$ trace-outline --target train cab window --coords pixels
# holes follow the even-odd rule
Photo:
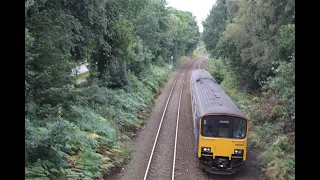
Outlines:
[[[232,137],[235,138],[245,138],[246,134],[246,121],[244,119],[240,118],[235,118],[233,124],[233,130]]]
[[[218,126],[218,133],[219,137],[229,137],[229,121],[227,120],[220,120]]]
[[[214,120],[211,120],[213,119],[207,117],[203,117],[202,122],[202,135],[206,137],[214,137],[215,133],[214,132]]]

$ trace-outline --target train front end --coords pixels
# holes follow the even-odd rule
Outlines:
[[[240,170],[241,170],[242,166],[246,160],[247,146],[247,135],[248,131],[247,124],[247,119],[243,117],[231,115],[218,115],[205,115],[200,118],[199,123],[200,125],[198,143],[198,157],[200,161],[200,166],[208,172],[215,174],[232,174]]]

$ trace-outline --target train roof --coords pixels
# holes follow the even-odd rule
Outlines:
[[[192,87],[194,91],[194,95],[197,100],[197,104],[200,115],[201,117],[205,114],[231,114],[240,116],[245,117],[234,103],[228,96],[221,88],[217,82],[214,79],[209,72],[202,69],[192,70],[191,79]]]

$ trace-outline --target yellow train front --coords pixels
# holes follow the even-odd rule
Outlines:
[[[232,174],[240,170],[246,159],[247,150],[248,120],[240,111],[230,98],[226,94],[207,71],[200,69],[192,71],[190,84],[193,118],[194,131],[195,137],[197,156],[199,160],[201,168],[209,172],[216,174]]]

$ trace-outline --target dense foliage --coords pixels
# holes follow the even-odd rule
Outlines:
[[[266,178],[273,179],[294,179],[295,169],[294,147],[295,143],[295,58],[295,3],[291,0],[280,1],[274,0],[245,0],[233,1],[217,0],[217,3],[213,6],[209,16],[203,23],[204,27],[203,35],[210,38],[204,38],[207,49],[212,57],[208,62],[206,67],[220,83],[222,87],[245,113],[250,119],[249,145],[260,149],[259,161],[265,172]]]
[[[194,16],[190,13],[166,7],[166,2],[162,0],[129,0],[125,1],[111,0],[68,0],[64,1],[46,0],[25,0],[25,122],[26,126],[25,139],[25,169],[26,179],[90,179],[101,178],[114,167],[126,161],[130,152],[129,142],[136,129],[141,126],[143,117],[151,104],[159,86],[169,78],[169,72],[166,65],[168,59],[172,55],[175,61],[181,57],[190,55],[196,47],[199,39],[199,31]],[[88,63],[90,72],[86,76],[88,81],[77,85],[74,78],[71,74],[73,68],[77,67],[81,63]]]
[[[225,11],[226,5],[226,0],[218,0],[216,5],[213,6],[210,14],[204,22],[204,35],[213,38],[204,38],[206,46],[213,56],[218,57],[223,57],[229,65],[232,70],[238,74],[238,80],[247,91],[253,91],[264,86],[269,76],[275,75],[271,68],[277,68],[280,62],[289,62],[294,55],[294,22],[295,18],[294,11],[294,1],[289,0],[280,2],[275,0],[264,1],[262,0],[240,0],[238,4],[239,9],[232,20],[229,11]],[[214,14],[223,15],[224,19],[229,16],[229,20],[221,21],[221,17]]]
[[[215,48],[219,40],[222,33],[225,29],[227,24],[228,18],[228,10],[226,4],[226,0],[217,0],[210,11],[210,12],[208,16],[203,23],[203,32],[202,37],[206,47],[207,52],[212,52]]]

